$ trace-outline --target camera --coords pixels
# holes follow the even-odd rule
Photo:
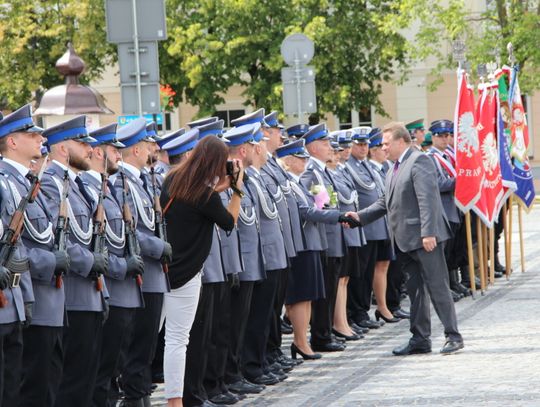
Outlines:
[[[230,160],[229,159],[226,163],[226,175],[231,176],[231,178],[234,174],[234,162]]]

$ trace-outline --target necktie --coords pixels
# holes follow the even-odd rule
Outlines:
[[[399,167],[399,162],[398,160],[394,163],[393,170],[393,174],[394,176],[397,172]]]
[[[150,193],[148,180],[148,176],[145,172],[141,172],[140,174],[140,178],[142,182],[144,188],[146,192]]]
[[[86,200],[89,205],[93,205],[94,201],[86,189],[84,181],[78,176],[76,176],[75,181],[77,185],[80,192]]]

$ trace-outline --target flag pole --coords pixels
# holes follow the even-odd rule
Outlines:
[[[488,234],[487,229],[488,229],[486,225],[482,223],[483,248],[483,252],[484,270],[483,270],[485,277],[486,289],[488,289],[489,283],[489,249],[488,251],[489,245]]]
[[[512,232],[513,226],[513,194],[511,194],[508,201],[508,215],[507,213],[508,219],[508,239],[506,243],[507,244],[507,248],[505,261],[506,269],[506,277],[508,280],[512,272],[512,236],[513,230]]]
[[[473,299],[476,292],[475,272],[474,261],[474,257],[472,237],[471,218],[470,211],[467,211],[465,214],[466,236],[467,242],[468,262],[469,270],[470,288],[472,293]]]
[[[477,222],[476,226],[477,230],[477,247],[478,257],[479,273],[481,284],[481,291],[483,296],[486,285],[484,270],[484,261],[482,227],[481,221],[479,217],[477,217]]]
[[[519,229],[520,249],[521,271],[525,273],[525,259],[524,250],[523,231],[522,214],[523,210],[521,205],[518,205],[518,215]]]
[[[495,237],[494,230],[494,226],[492,226],[489,230],[489,253],[490,261],[489,276],[490,284],[494,286],[495,279],[494,275],[495,271],[495,254],[494,243]]]

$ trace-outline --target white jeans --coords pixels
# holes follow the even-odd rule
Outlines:
[[[172,290],[164,295],[165,333],[164,366],[165,397],[168,399],[182,397],[183,393],[185,371],[186,355],[186,349],[189,339],[189,333],[193,323],[200,294],[201,282],[201,273],[199,273],[182,287]]]

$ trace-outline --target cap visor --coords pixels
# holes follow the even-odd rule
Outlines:
[[[108,143],[108,144],[114,147],[119,148],[125,148],[125,145],[122,143],[118,141],[114,141],[110,143]]]
[[[88,136],[83,136],[85,137],[77,138],[76,141],[77,141],[90,144],[93,143],[98,143],[98,139],[97,141],[95,138]]]
[[[25,130],[27,132],[34,132],[41,133],[45,130],[44,129],[38,126],[33,126]]]

